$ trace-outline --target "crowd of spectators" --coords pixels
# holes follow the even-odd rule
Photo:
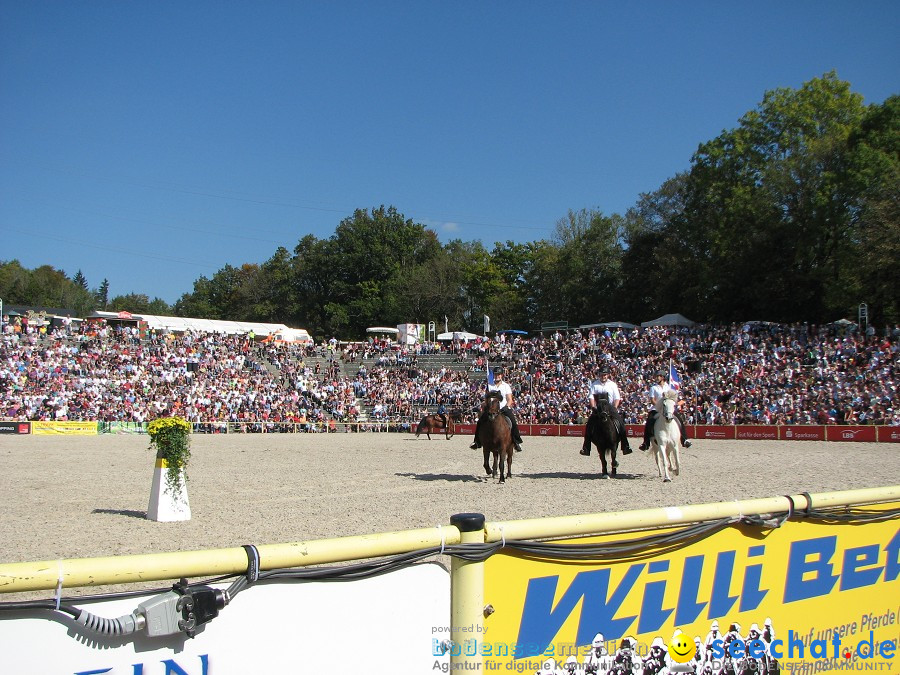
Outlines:
[[[573,331],[532,338],[502,335],[495,340],[445,344],[429,343],[402,348],[383,340],[340,344],[335,338],[319,345],[260,342],[247,335],[140,333],[135,328],[69,324],[49,330],[4,321],[0,342],[0,420],[85,420],[139,422],[173,414],[210,427],[234,422],[252,430],[337,430],[336,423],[363,422],[363,429],[407,428],[440,406],[460,410],[465,420],[474,420],[483,393],[487,368],[503,367],[513,388],[519,423],[578,424],[586,422],[588,387],[601,363],[609,364],[623,396],[622,408],[629,423],[643,423],[649,404],[647,394],[657,371],[672,368],[680,375],[683,412],[690,424],[867,424],[900,425],[900,398],[897,393],[900,328],[859,332],[837,325],[751,323],[740,325]],[[430,354],[453,354],[432,369]]]

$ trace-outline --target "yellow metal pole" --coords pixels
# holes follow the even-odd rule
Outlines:
[[[481,640],[483,636],[484,602],[484,563],[466,561],[452,556],[451,563],[451,619],[450,623],[452,644],[451,649],[451,671],[456,672],[481,672],[482,664]],[[451,516],[450,524],[459,530],[461,543],[484,543],[484,531],[485,519],[484,515],[475,513],[464,513]]]
[[[564,537],[655,527],[663,527],[713,519],[787,511],[790,504],[787,497],[774,497],[761,499],[639,510],[488,523],[485,529],[487,542],[500,541],[504,536],[506,540]],[[885,487],[812,494],[811,499],[813,508],[820,508],[891,501],[900,501],[900,485]],[[801,511],[809,506],[804,495],[791,495],[795,511]]]
[[[91,558],[0,564],[0,594],[55,589],[61,575],[65,588],[153,581],[244,573],[249,563],[244,548],[229,548],[208,550]],[[296,567],[363,559],[409,552],[446,544],[460,543],[460,532],[454,528],[443,527],[443,538],[439,528],[432,528],[293,543],[258,545],[261,570]]]

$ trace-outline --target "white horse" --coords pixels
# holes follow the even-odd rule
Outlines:
[[[664,482],[671,482],[669,471],[677,476],[680,472],[680,452],[679,448],[680,436],[680,429],[675,416],[675,407],[678,393],[674,391],[668,391],[665,395],[659,398],[656,404],[657,415],[655,423],[652,444],[652,449],[660,476],[664,478]]]

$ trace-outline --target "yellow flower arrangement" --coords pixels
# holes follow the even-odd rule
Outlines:
[[[183,470],[185,480],[187,480],[186,468],[190,457],[190,442],[191,424],[182,418],[176,417],[159,418],[150,422],[147,429],[150,440],[150,449],[157,449],[157,459],[162,459],[167,467],[166,484],[173,495],[179,495],[181,491],[181,475]]]

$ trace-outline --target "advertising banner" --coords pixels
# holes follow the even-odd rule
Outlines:
[[[430,641],[448,636],[450,581],[448,572],[436,562],[411,566],[370,579],[337,583],[292,582],[263,583],[244,589],[191,639],[176,630],[174,636],[148,637],[144,632],[124,637],[99,637],[76,624],[70,616],[44,610],[0,611],[0,650],[3,673],[22,675],[235,675],[285,673],[430,673],[436,662],[446,665],[450,657],[434,657]],[[141,603],[159,595],[90,603],[74,603],[96,616],[112,619],[132,613]]]
[[[627,435],[631,438],[643,438],[644,425],[632,424],[626,424],[626,431]]]
[[[535,436],[559,436],[559,426],[550,424],[534,424],[529,426],[529,434]]]
[[[738,439],[763,440],[778,440],[779,435],[778,431],[778,427],[771,426],[741,425],[735,427],[735,437]]]
[[[97,435],[97,430],[98,424],[96,421],[74,422],[59,422],[35,421],[31,423],[33,435]]]
[[[787,425],[776,428],[780,431],[780,440],[804,440],[821,441],[825,440],[825,426]]]
[[[111,422],[98,422],[98,434],[146,434],[147,423],[135,422],[128,422],[115,421]]]
[[[0,421],[0,434],[30,434],[30,422],[6,421]]]
[[[723,425],[698,425],[694,427],[694,437],[699,439],[720,440],[730,440],[735,439],[735,435],[736,427]]]
[[[872,426],[826,426],[826,440],[831,441],[840,441],[877,442],[877,438],[876,427]]]
[[[583,438],[585,429],[585,425],[566,425],[561,427],[561,431],[560,435],[568,437],[572,437]]]
[[[578,663],[578,673],[591,672],[586,665],[600,663],[599,674],[617,670],[625,675],[646,672],[654,647],[664,646],[668,672],[770,674],[778,671],[818,672],[876,669],[898,673],[897,639],[900,632],[900,519],[849,524],[790,520],[778,527],[737,525],[680,547],[635,549],[619,558],[593,563],[569,559],[554,561],[529,559],[521,553],[497,554],[486,561],[484,600],[495,611],[485,619],[483,633],[467,646],[481,650],[487,672],[552,672],[568,663]],[[677,528],[585,538],[556,543],[597,545],[678,531]],[[867,508],[876,511],[900,507],[896,503]]]
[[[894,426],[889,427],[878,427],[878,442],[900,442],[900,427]]]

